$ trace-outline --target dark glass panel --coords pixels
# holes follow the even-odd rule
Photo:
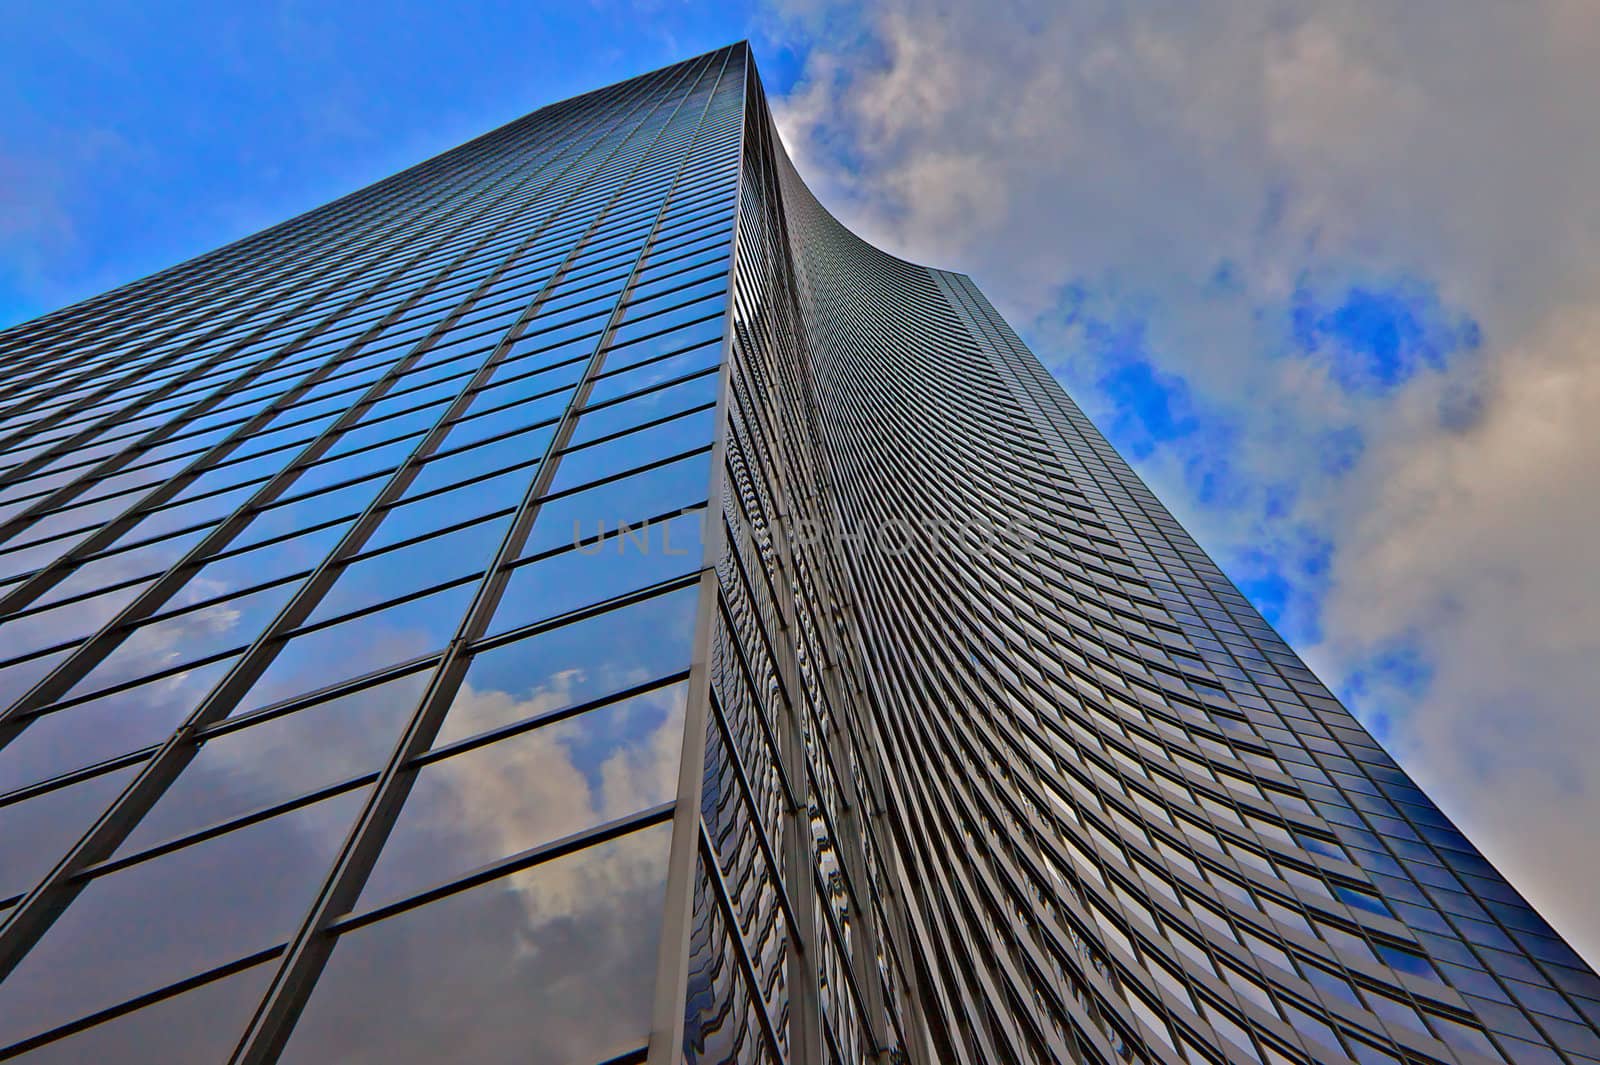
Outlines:
[[[279,1061],[285,1065],[338,1061],[347,1065],[404,1065],[456,1061],[487,1065],[589,1065],[645,1045],[648,1036],[671,826],[662,825],[523,871],[350,932],[339,941]]]
[[[736,956],[730,932],[700,859],[697,863],[689,961],[683,1055],[685,1065],[737,1065],[771,1060],[761,1029],[757,1003]]]
[[[542,503],[521,555],[527,557],[570,546],[618,531],[621,525],[637,526],[640,522],[704,503],[709,492],[710,452],[704,452]]]
[[[84,888],[0,987],[0,1045],[33,1035],[286,940],[316,892],[366,793],[363,788],[99,877]]]
[[[18,735],[0,751],[0,792],[41,781],[164,741],[194,711],[235,660],[225,659],[32,717]]]
[[[379,772],[426,686],[431,672],[424,670],[208,739],[124,842],[117,855],[134,854],[146,848],[365,774]]]
[[[1420,954],[1379,943],[1376,948],[1383,961],[1397,971],[1437,981],[1441,979],[1427,958]]]
[[[503,597],[489,628],[492,634],[550,618],[700,570],[704,561],[700,530],[706,513],[701,509],[640,526],[625,535],[615,535],[520,566],[511,573]]]
[[[269,961],[145,1006],[43,1046],[14,1059],[26,1065],[79,1065],[114,1062],[118,1065],[213,1065],[227,1059],[248,1021],[275,968]]]
[[[509,515],[484,521],[399,548],[382,552],[346,565],[306,621],[313,624],[398,598],[420,589],[438,585],[488,567],[509,523]]]
[[[453,636],[475,589],[468,583],[290,638],[260,678],[231,712],[236,715],[303,695],[390,666],[441,650]]]
[[[129,767],[102,774],[17,802],[0,806],[0,898],[24,893],[58,861],[133,778],[138,767]]]

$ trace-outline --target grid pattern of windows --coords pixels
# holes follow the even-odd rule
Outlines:
[[[0,697],[0,1056],[27,1061],[586,1061],[643,1059],[653,1026],[656,969],[695,631],[744,101],[745,50],[734,47],[541,111],[370,189],[213,254],[4,335],[8,371],[0,387]]]
[[[542,110],[367,189],[201,258],[0,334],[0,1058],[24,1061],[687,1063],[1084,1063],[1600,1063],[1600,981],[1487,864],[1249,606],[1064,394],[967,278],[893,259],[848,233],[813,199],[783,151],[747,48],[739,44]]]

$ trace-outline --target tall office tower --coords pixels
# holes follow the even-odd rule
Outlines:
[[[785,156],[743,44],[552,106],[351,196],[187,263],[0,335],[0,1058],[44,1063],[917,1063],[1563,1063],[1600,1061],[1600,983],[1285,646],[1098,434],[966,277],[902,262],[856,239],[813,200]]]

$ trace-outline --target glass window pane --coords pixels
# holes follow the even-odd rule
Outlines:
[[[71,531],[95,528],[122,513],[139,498],[139,490],[133,492],[101,499],[95,502],[71,505],[36,518],[18,536],[19,540],[30,542],[48,539]]]
[[[758,998],[746,982],[733,953],[732,936],[701,865],[695,878],[692,949],[688,964],[690,976],[683,1058],[684,1065],[725,1065],[732,1062],[775,1065],[777,1059],[765,1048],[755,1011],[761,1009]],[[786,994],[786,988],[780,983],[767,990],[774,999]],[[779,1026],[779,1041],[786,1043],[786,1029]],[[827,1059],[834,1064],[841,1060],[835,1052]]]
[[[696,323],[710,315],[719,322],[726,303],[726,296],[719,295],[658,313],[657,303],[647,303],[636,309],[635,313],[647,316],[633,318],[614,332],[613,336],[616,342],[624,343],[675,327]],[[664,304],[671,301],[657,301]]]
[[[458,1060],[483,1065],[589,1065],[645,1045],[648,1038],[670,832],[665,824],[506,877],[348,933],[339,941],[279,1061],[287,1065],[336,1061],[348,1065],[406,1065]]]
[[[285,467],[312,434],[307,432],[303,438],[285,437],[271,441],[281,449],[243,459],[236,451],[225,463],[207,469],[182,489],[171,497],[171,502],[180,502],[200,497],[216,491],[248,484],[258,484]]]
[[[440,420],[448,408],[448,403],[441,402],[427,408],[359,425],[345,432],[328,450],[325,457],[332,459],[375,445],[398,440],[410,441],[413,445]]]
[[[434,459],[422,467],[404,493],[406,499],[473,478],[480,477],[541,458],[554,434],[554,426],[544,426]]]
[[[717,366],[721,360],[721,343],[713,343],[682,353],[609,375],[597,381],[588,396],[588,402],[592,405],[611,401],[625,395]]]
[[[71,690],[74,697],[133,680],[246,645],[257,638],[299,586],[297,581],[292,581],[230,599],[222,600],[134,628],[127,637]]]
[[[68,551],[81,540],[85,539],[94,530],[86,529],[76,533],[43,543],[19,547],[0,553],[0,579],[30,572],[44,567]]]
[[[349,523],[341,522],[261,547],[241,552],[206,564],[178,591],[164,608],[170,610],[186,604],[211,600],[238,590],[296,576],[304,576],[314,569],[337,544],[348,528]]]
[[[82,891],[0,986],[0,1046],[25,1038],[283,941],[294,932],[366,795],[362,788],[97,878]]]
[[[600,328],[604,323],[604,318],[592,319],[594,331],[575,340],[559,341],[548,334],[534,333],[524,336],[510,346],[507,356],[491,375],[490,381],[501,380],[508,376],[526,372],[536,366],[548,366],[563,365],[576,361],[580,369],[585,366],[597,343]]]
[[[91,1062],[124,1065],[212,1065],[225,1061],[242,1034],[273,973],[275,963],[267,962],[146,1006],[38,1048],[16,1059],[24,1065],[83,1065]]]
[[[703,508],[657,522],[642,524],[627,535],[615,535],[522,565],[511,573],[501,602],[489,628],[493,634],[554,617],[698,571],[703,565],[701,526],[706,514]]]
[[[164,572],[192,548],[205,535],[199,531],[149,543],[134,549],[102,556],[80,565],[69,575],[35,600],[35,605],[42,605],[139,578],[157,575]]]
[[[691,259],[667,262],[641,272],[638,280],[629,293],[630,308],[638,307],[655,297],[667,295],[670,302],[675,303],[707,294],[698,288],[690,292],[691,286],[712,286],[709,291],[718,292],[727,289],[728,277],[725,263],[719,268],[715,263],[695,265]]]
[[[542,355],[512,362],[504,362],[497,368],[483,392],[484,397],[504,395],[506,401],[519,397],[529,397],[560,388],[575,386],[581,378],[587,366],[588,359],[572,359],[552,365],[552,360]],[[492,403],[503,402],[496,398]]]
[[[0,898],[26,892],[63,856],[135,775],[137,767],[126,767],[0,807]]]
[[[419,700],[432,673],[424,670],[209,739],[122,844],[117,856],[129,855],[158,844],[362,775],[381,770],[400,732]]]
[[[46,654],[0,667],[0,707],[9,707],[72,653],[73,648],[65,648]]]
[[[0,792],[48,779],[164,741],[192,713],[235,660],[225,659],[30,718],[25,728],[0,751]]]
[[[715,429],[715,409],[707,408],[595,444],[563,452],[552,483],[552,492],[557,492],[622,473],[658,459],[699,449],[712,443]]]
[[[336,577],[333,584],[306,621],[309,625],[404,596],[416,590],[445,583],[488,567],[509,523],[509,515],[478,523],[400,548],[382,552],[346,565]]]
[[[392,508],[384,516],[378,527],[364,545],[366,549],[374,550],[426,534],[442,527],[519,504],[534,476],[534,467],[529,465]]]
[[[572,390],[564,390],[553,395],[507,406],[499,406],[515,399],[513,395],[501,393],[497,392],[479,397],[469,417],[455,424],[441,446],[455,448],[469,445],[518,430],[552,421],[560,417],[572,398]]]
[[[434,742],[443,745],[524,719],[533,705],[549,711],[600,699],[607,695],[689,669],[699,588],[688,588],[651,598],[476,654]]]
[[[667,801],[676,793],[685,687],[680,683],[641,694],[429,763],[417,770],[407,801],[362,894],[358,910],[416,892],[499,859]],[[509,715],[538,718],[551,703],[570,702],[565,691],[539,692],[519,706],[504,708]],[[465,692],[467,699],[485,697]]]
[[[717,373],[710,373],[702,377],[663,388],[618,403],[588,411],[581,416],[570,442],[574,447],[672,414],[716,401],[720,382]]]
[[[301,496],[302,487],[299,481],[290,486],[289,493],[298,497],[257,512],[250,524],[227,546],[231,549],[237,550],[262,541],[294,533],[317,523],[359,515],[375,499],[386,482],[386,476],[377,476],[325,492]]]
[[[310,493],[349,481],[366,478],[382,473],[389,473],[400,466],[415,450],[419,438],[413,437],[321,462],[308,467],[295,478],[289,490],[296,494]]]
[[[622,524],[636,527],[639,523],[697,505],[703,505],[710,491],[710,450],[542,503],[521,555],[527,557],[571,546],[618,530]]]
[[[718,316],[705,321],[628,343],[613,342],[606,353],[604,367],[612,370],[693,346],[722,339],[725,318]]]
[[[720,297],[727,291],[729,281],[726,271],[694,276],[683,275],[664,279],[653,288],[631,292],[624,321],[669,310],[694,301],[705,301],[711,297]],[[696,302],[688,312],[690,317],[699,317],[707,312],[705,302]]]
[[[0,654],[7,658],[20,657],[58,645],[76,642],[98,631],[138,596],[152,582],[146,581],[70,603],[48,608],[26,615],[7,619],[4,623],[5,642],[0,647]]]
[[[248,501],[258,489],[258,485],[248,485],[237,489],[152,512],[116,540],[119,545],[140,543],[196,526],[215,524]]]
[[[231,713],[235,716],[306,694],[440,650],[453,637],[476,586],[467,584],[437,592],[414,600],[290,638],[259,679]]]

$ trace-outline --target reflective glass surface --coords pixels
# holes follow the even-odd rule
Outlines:
[[[0,988],[0,1042],[11,1043],[286,940],[316,889],[361,800],[361,794],[351,792],[107,874],[90,882]]]
[[[346,933],[340,940],[281,1058],[281,1062],[426,1063],[449,1060],[530,1065],[600,1062],[646,1045],[670,831],[663,825],[532,867]]]
[[[271,977],[271,964],[263,963],[133,1010],[27,1052],[16,1060],[32,1065],[80,1065],[87,1062],[127,1061],[128,1065],[212,1065],[228,1056]]]

